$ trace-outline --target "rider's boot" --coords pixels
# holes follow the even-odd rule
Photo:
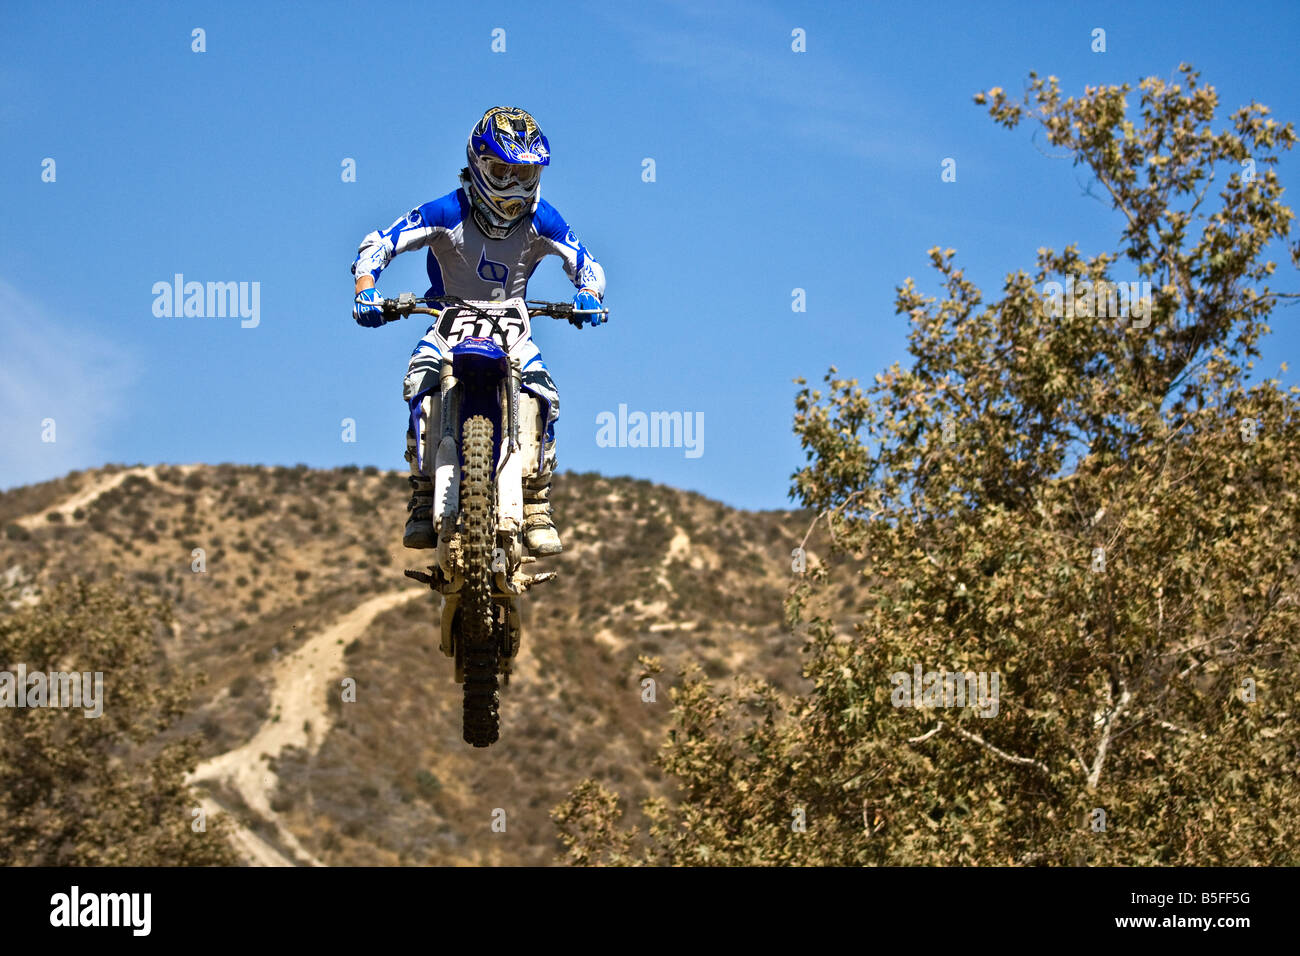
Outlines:
[[[404,547],[414,549],[428,549],[436,547],[436,535],[432,520],[432,512],[434,501],[434,484],[420,469],[417,456],[417,443],[415,437],[408,429],[406,458],[410,466],[411,474],[408,480],[412,488],[412,495],[408,505],[409,518],[406,523],[403,540]]]
[[[536,555],[547,556],[562,552],[562,544],[552,519],[550,503],[551,479],[556,466],[555,441],[547,442],[543,468],[538,475],[525,478],[523,485],[524,534],[526,546]]]

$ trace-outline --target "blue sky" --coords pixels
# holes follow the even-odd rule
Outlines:
[[[797,374],[817,381],[830,363],[863,379],[905,355],[906,322],[892,313],[894,289],[909,274],[933,292],[924,250],[951,245],[973,279],[994,295],[1007,271],[1031,267],[1035,248],[1078,242],[1085,255],[1113,246],[1120,224],[1108,207],[1083,195],[1083,171],[1038,151],[1026,126],[1011,133],[994,125],[970,97],[995,85],[1019,91],[1029,70],[1058,75],[1067,94],[1195,64],[1221,95],[1221,116],[1255,98],[1282,121],[1300,119],[1300,84],[1294,58],[1300,4],[1075,4],[319,3],[4,4],[0,61],[0,488],[111,462],[217,462],[404,467],[400,385],[410,351],[424,329],[413,320],[370,331],[352,323],[350,264],[363,234],[454,188],[468,130],[488,105],[520,104],[537,116],[553,147],[542,190],[607,269],[611,324],[594,330],[547,322],[537,338],[562,395],[560,468],[650,478],[746,507],[783,507],[801,453],[790,429]],[[260,283],[260,324],[243,329],[238,318],[155,318],[153,285],[178,273],[190,280]],[[704,413],[704,450],[599,447],[596,417],[619,408]],[[1270,372],[1300,351],[1294,310],[1278,313],[1262,367]],[[379,282],[383,294],[426,288],[422,251],[398,258]],[[542,265],[529,290],[535,299],[571,296],[557,258]],[[1092,28],[1107,30],[1107,52],[1090,52]],[[1278,289],[1299,286],[1280,254]],[[807,312],[791,312],[792,289],[806,289]],[[942,183],[940,162],[956,159],[957,182]],[[792,29],[806,30],[807,53],[792,52]],[[206,31],[206,53],[191,52],[193,28]],[[356,160],[357,182],[341,181],[343,159]],[[356,442],[342,441],[341,419],[356,420]],[[1280,164],[1284,183],[1296,179],[1296,156]],[[56,442],[41,441],[43,419],[55,419]],[[55,159],[56,181],[41,182],[43,159]],[[491,51],[493,29],[505,29],[505,53]],[[644,159],[655,160],[655,182],[642,181]]]

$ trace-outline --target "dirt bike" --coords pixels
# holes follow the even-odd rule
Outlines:
[[[538,559],[523,552],[523,479],[542,467],[544,416],[532,396],[525,396],[529,412],[521,415],[521,354],[532,351],[531,318],[545,315],[580,325],[593,313],[608,314],[606,309],[582,310],[571,304],[524,300],[472,301],[450,296],[421,298],[407,292],[381,302],[385,323],[416,314],[436,317],[429,334],[441,354],[437,413],[430,413],[428,442],[436,440],[433,520],[437,538],[436,559],[427,571],[407,569],[404,575],[425,584],[442,597],[440,650],[455,661],[455,680],[463,686],[463,740],[475,747],[487,747],[499,739],[499,680],[508,687],[512,662],[519,652],[521,635],[518,599],[533,586],[555,577],[555,571],[528,572],[524,569]]]

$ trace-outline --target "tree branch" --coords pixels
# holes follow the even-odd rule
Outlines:
[[[1098,786],[1111,738],[1112,730],[1116,721],[1126,712],[1132,696],[1126,684],[1121,680],[1119,684],[1121,694],[1117,703],[1097,717],[1102,727],[1102,735],[1094,762],[1087,778],[1088,790],[1095,790]],[[1108,697],[1112,695],[1107,685]]]
[[[941,720],[934,728],[922,736],[908,739],[908,743],[919,743],[925,741],[946,728],[966,739],[977,744],[1005,761],[1022,766],[1031,766],[1037,768],[1045,774],[1050,774],[1049,768],[1043,763],[1032,758],[1017,756],[1006,752],[986,741],[980,736],[953,725],[947,725]]]

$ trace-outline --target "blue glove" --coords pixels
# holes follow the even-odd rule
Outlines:
[[[573,304],[576,309],[598,309],[602,308],[601,302],[591,290],[583,289],[574,296]],[[574,317],[580,320],[589,320],[592,326],[596,326],[604,322],[607,317],[604,313],[595,313],[587,315]],[[580,322],[573,323],[580,326]]]
[[[380,303],[382,298],[373,287],[362,291],[356,297],[353,312],[353,317],[359,325],[369,328],[376,328],[385,323]]]

